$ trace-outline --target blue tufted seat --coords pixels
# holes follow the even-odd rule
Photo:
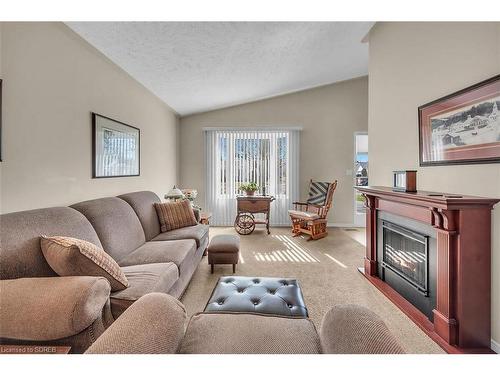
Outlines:
[[[205,312],[240,312],[266,314],[277,316],[309,317],[299,284],[295,279],[284,278],[227,276],[220,278],[205,308]]]

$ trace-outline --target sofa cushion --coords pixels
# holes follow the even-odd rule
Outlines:
[[[155,203],[154,205],[157,212],[160,223],[160,228],[161,232],[164,232],[180,228],[196,225],[197,223],[191,204],[187,199],[179,202]]]
[[[124,289],[128,286],[128,282],[123,272],[117,263],[102,249],[87,241],[76,239],[71,237],[55,236],[51,237],[43,236],[40,238],[42,251],[47,261],[53,270],[60,276],[97,276],[106,278],[110,283],[112,291],[120,290]]]
[[[205,237],[207,237],[209,232],[209,226],[202,224],[197,224],[197,225],[181,228],[166,232],[161,233],[157,236],[153,238],[153,241],[166,241],[171,240],[192,239],[196,241],[196,246],[199,247],[204,241]]]
[[[121,291],[118,291],[111,294],[111,305],[113,316],[116,318],[129,306],[143,295],[154,292],[168,293],[179,277],[179,271],[176,265],[172,262],[160,263],[136,265],[121,267],[129,282],[129,287]]]
[[[159,197],[154,193],[150,191],[140,191],[121,195],[118,197],[126,201],[133,209],[139,218],[145,234],[146,241],[150,241],[154,237],[160,234],[160,224],[156,210],[153,203],[160,203],[161,201]]]
[[[140,246],[145,243],[145,236],[144,231],[138,217],[130,205],[120,198],[114,197],[91,200],[82,202],[72,205],[71,207],[81,212],[90,222],[97,233],[102,244],[103,249],[117,261],[122,259]]]
[[[176,264],[181,274],[183,270],[183,264],[190,261],[193,257],[197,248],[194,240],[178,240],[176,241],[155,241],[147,242],[125,258],[119,262],[120,266],[129,266],[142,264],[161,263],[172,262]]]
[[[198,313],[191,318],[185,336],[181,345],[180,352],[190,354],[316,354],[321,353],[320,340],[313,323],[309,319],[301,318],[287,318],[253,314],[231,313]]]
[[[97,246],[102,247],[101,243],[94,229],[88,220],[80,212],[68,207],[54,207],[4,214],[0,216],[0,279],[8,279],[28,277],[56,276],[56,274],[50,267],[43,256],[40,245],[40,238],[41,234],[66,236],[79,238],[90,242]]]
[[[42,341],[59,339],[75,335],[87,328],[103,314],[103,310],[108,300],[110,292],[109,282],[105,278],[97,277],[69,277],[24,278],[0,281],[0,337],[13,339]]]

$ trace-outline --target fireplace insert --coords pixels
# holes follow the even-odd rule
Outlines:
[[[433,310],[436,305],[436,276],[437,272],[436,255],[437,244],[435,230],[432,226],[407,218],[385,212],[377,212],[377,269],[378,277],[390,286],[427,316],[433,322]]]
[[[426,296],[428,295],[428,245],[429,241],[428,236],[426,236],[393,223],[382,220],[382,226],[383,234],[382,267],[390,269]]]

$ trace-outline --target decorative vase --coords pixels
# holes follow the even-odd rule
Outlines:
[[[246,191],[246,195],[249,196],[254,196],[255,195],[255,191],[251,190],[253,191]]]

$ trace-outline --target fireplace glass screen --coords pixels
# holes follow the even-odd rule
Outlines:
[[[428,237],[402,227],[393,223],[383,221],[383,258],[382,267],[388,268],[397,274],[424,294],[428,294]]]

